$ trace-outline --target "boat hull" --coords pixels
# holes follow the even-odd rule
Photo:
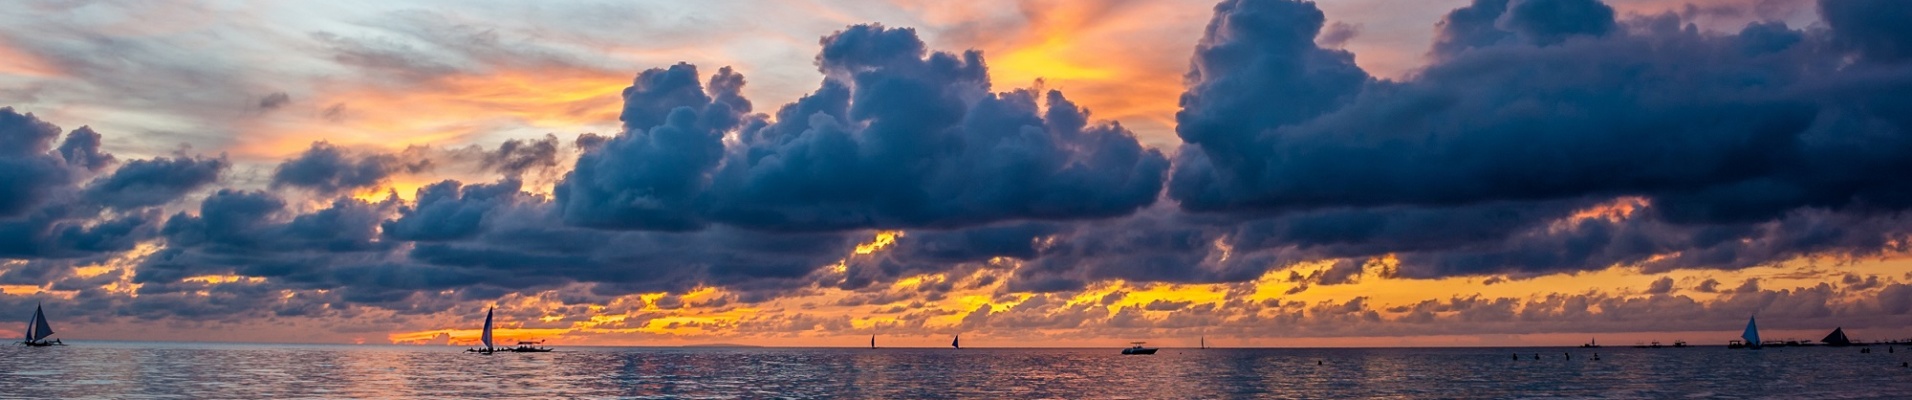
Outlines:
[[[1128,355],[1151,355],[1156,353],[1159,349],[1151,348],[1129,348],[1123,350],[1121,354]]]

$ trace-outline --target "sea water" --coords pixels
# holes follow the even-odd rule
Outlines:
[[[455,347],[74,342],[64,347],[28,348],[16,345],[0,348],[0,398],[130,398],[134,399],[277,398],[976,398],[989,399],[1194,398],[1912,398],[1911,349],[1876,346],[1867,354],[1856,348],[1779,348],[1734,351],[1720,347],[1660,348],[1187,349],[1163,349],[1156,355],[1121,356],[1118,349],[958,349],[638,348],[563,348],[551,353],[469,354]]]

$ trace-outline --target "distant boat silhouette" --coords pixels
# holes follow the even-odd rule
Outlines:
[[[57,340],[51,341],[47,340],[54,332],[46,319],[41,306],[36,303],[36,309],[25,330],[26,334],[22,344],[33,347],[40,347],[60,345],[65,345]]]
[[[1597,344],[1597,339],[1591,337],[1589,343],[1584,344],[1579,347],[1586,348],[1600,348],[1601,346]]]
[[[493,342],[493,312],[496,307],[488,308],[481,336],[481,342],[483,347],[479,349],[467,349],[467,352],[474,352],[487,355],[492,354],[496,351]]]
[[[1143,346],[1145,342],[1141,342],[1131,342],[1132,347],[1126,348],[1122,350],[1122,354],[1127,355],[1151,355],[1156,353],[1160,349],[1154,348],[1148,348]]]
[[[876,336],[872,335],[870,339],[870,348],[875,350],[876,346]]]
[[[1200,349],[1207,349],[1205,342],[1205,336],[1201,337],[1200,336],[1199,343]]]
[[[953,348],[960,349],[960,335],[956,335],[951,344]]]
[[[554,349],[547,347],[536,347],[533,345],[542,344],[543,340],[530,341],[520,340],[514,347],[503,350],[504,351],[517,352],[550,352]]]
[[[1729,343],[1728,347],[1735,349],[1742,348],[1757,349],[1761,349],[1761,343],[1756,324],[1756,317],[1750,317],[1742,336],[1743,342],[1736,340]]]
[[[1844,333],[1841,326],[1830,333],[1830,334],[1820,341],[1826,344],[1824,345],[1837,347],[1848,346],[1853,344],[1849,338]]]

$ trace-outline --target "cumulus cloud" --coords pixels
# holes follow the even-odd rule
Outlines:
[[[75,259],[131,249],[139,241],[152,237],[162,216],[152,208],[169,204],[213,182],[226,169],[226,161],[181,154],[171,158],[135,159],[108,171],[118,159],[100,149],[102,135],[85,126],[69,132],[56,148],[53,144],[61,129],[30,114],[21,114],[10,108],[0,108],[0,140],[10,144],[0,151],[0,244],[0,257],[30,261]],[[68,261],[55,261],[48,265],[66,265]],[[23,277],[18,273],[9,273],[15,279]]]
[[[1478,0],[1449,14],[1439,27],[1431,64],[1399,82],[1370,79],[1345,51],[1320,48],[1312,39],[1321,34],[1326,20],[1309,2],[1223,1],[1197,49],[1177,131],[1185,141],[1167,191],[1185,210],[1226,215],[1286,215],[1248,224],[1287,229],[1311,216],[1351,209],[1397,225],[1404,217],[1456,212],[1493,204],[1516,215],[1489,234],[1455,237],[1439,247],[1409,247],[1380,240],[1351,240],[1348,245],[1370,245],[1349,255],[1402,253],[1402,274],[1423,277],[1504,272],[1546,272],[1642,263],[1656,254],[1679,254],[1649,266],[1738,268],[1818,253],[1869,255],[1895,251],[1908,232],[1893,222],[1912,204],[1912,188],[1892,172],[1912,167],[1912,125],[1903,106],[1912,70],[1894,61],[1892,46],[1912,38],[1854,16],[1825,31],[1795,29],[1778,22],[1754,23],[1735,33],[1700,33],[1670,14],[1618,20],[1611,8],[1597,1]],[[1645,199],[1641,212],[1623,218],[1554,226],[1565,210],[1627,195]],[[1829,0],[1821,4],[1830,15],[1856,7],[1887,16],[1903,6]],[[1844,232],[1815,229],[1833,221],[1858,227]],[[1838,61],[1855,52],[1868,58],[1858,64]],[[1307,243],[1319,237],[1289,236],[1286,243]]]
[[[1158,151],[1141,146],[1130,132],[1116,123],[1090,123],[1089,114],[1059,93],[1018,90],[992,94],[981,53],[929,52],[913,31],[861,24],[823,39],[818,64],[826,79],[818,90],[770,115],[742,115],[752,107],[738,93],[744,79],[731,70],[720,71],[701,88],[694,67],[684,64],[644,73],[626,93],[625,132],[581,156],[577,167],[556,192],[567,221],[606,229],[695,230],[713,223],[765,230],[839,230],[863,228],[959,227],[1015,219],[1079,219],[1122,215],[1154,202],[1168,161]],[[723,141],[732,128],[737,129],[735,144]]]
[[[42,202],[57,189],[69,184],[75,177],[60,154],[51,153],[53,142],[62,131],[56,126],[40,120],[30,113],[20,114],[10,107],[0,108],[0,143],[7,143],[0,147],[0,217],[11,217],[23,214]],[[76,139],[83,143],[88,136],[76,134]]]
[[[124,209],[165,205],[179,199],[188,193],[213,184],[231,164],[223,158],[205,158],[182,155],[133,160],[122,165],[111,174],[88,183],[84,195],[90,200],[109,207]]]
[[[429,160],[406,160],[397,155],[381,153],[357,154],[325,142],[316,142],[304,152],[280,164],[273,171],[271,179],[273,187],[293,187],[311,190],[321,195],[326,196],[379,186],[395,174],[402,172],[417,172],[430,167]]]
[[[1442,35],[1452,53],[1404,82],[1369,81],[1344,55],[1296,39],[1321,28],[1319,12],[1302,2],[1226,2],[1198,52],[1179,132],[1189,142],[1169,192],[1191,210],[1315,208],[1330,206],[1442,205],[1501,200],[1539,200],[1586,196],[1645,195],[1666,218],[1696,222],[1766,220],[1797,208],[1903,207],[1901,182],[1878,172],[1899,169],[1912,158],[1900,150],[1906,138],[1892,99],[1906,81],[1904,67],[1876,65],[1841,66],[1823,49],[1797,39],[1809,33],[1774,24],[1753,25],[1739,35],[1711,35],[1681,28],[1672,16],[1642,19],[1618,29],[1609,8],[1592,1],[1480,1],[1449,16]],[[1474,17],[1505,8],[1490,26]],[[1481,32],[1497,34],[1497,39],[1462,39]],[[1275,37],[1267,27],[1301,31]]]

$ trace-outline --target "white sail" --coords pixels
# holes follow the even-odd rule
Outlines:
[[[28,328],[26,332],[26,342],[33,342],[43,340],[51,336],[54,332],[51,328],[44,315],[42,308],[36,304],[36,310],[32,318],[29,322]]]
[[[1758,333],[1754,317],[1749,317],[1749,321],[1742,336],[1748,346],[1758,347],[1761,342]]]
[[[493,317],[492,319],[493,309],[488,309],[481,336],[481,341],[483,344],[485,350],[489,351],[494,350],[493,335]]]

